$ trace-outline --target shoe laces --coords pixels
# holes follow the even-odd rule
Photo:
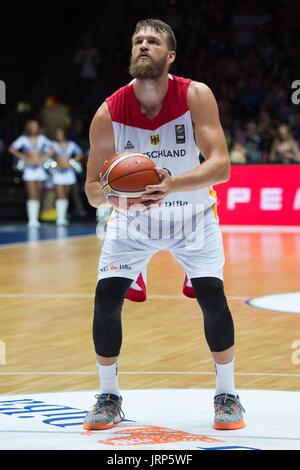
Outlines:
[[[221,405],[224,412],[228,412],[234,414],[232,413],[236,412],[238,408],[240,411],[245,412],[245,410],[241,404],[238,396],[234,397],[226,393],[225,394],[221,394],[215,397],[215,404],[220,405]]]
[[[96,404],[94,406],[94,410],[97,412],[101,412],[101,408],[102,408],[102,410],[104,405],[107,410],[107,411],[113,413],[113,414],[117,411],[122,420],[126,417],[117,399],[113,398],[111,394],[98,394],[94,396],[97,400]]]

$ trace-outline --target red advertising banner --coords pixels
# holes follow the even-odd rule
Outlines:
[[[218,212],[221,225],[300,225],[300,164],[298,165],[254,165],[232,166],[231,171],[231,178],[229,182],[215,186],[218,197]]]

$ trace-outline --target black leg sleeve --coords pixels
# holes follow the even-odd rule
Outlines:
[[[203,278],[194,278],[190,280],[194,289],[198,303],[202,310],[204,317],[204,324],[205,336],[208,344],[211,351],[216,352],[221,352],[228,349],[234,345],[234,326],[232,316],[227,304],[227,301],[225,296],[223,283],[220,279],[212,277],[207,277]]]
[[[133,280],[119,277],[114,277],[112,278],[100,279],[97,285],[95,297],[93,328],[93,337],[96,354],[105,357],[113,357],[118,356],[121,348],[122,336],[121,311],[126,293]]]

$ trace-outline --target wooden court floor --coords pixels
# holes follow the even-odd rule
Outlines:
[[[0,365],[0,391],[7,394],[98,389],[91,332],[94,288],[96,283],[98,257],[102,242],[95,237],[80,238],[4,247],[0,247],[0,339],[5,345],[6,364]],[[300,338],[300,315],[254,309],[244,303],[250,297],[300,290],[300,234],[266,233],[225,233],[223,237],[226,257],[225,285],[236,328],[236,383],[239,388],[250,388],[280,390],[300,390],[300,366],[292,362],[292,343]],[[148,270],[148,301],[138,304],[126,301],[123,311],[123,346],[120,361],[120,386],[124,389],[155,388],[213,388],[215,382],[213,366],[203,332],[202,315],[195,301],[184,297],[181,293],[183,274],[182,268],[168,252],[161,252],[153,257]]]

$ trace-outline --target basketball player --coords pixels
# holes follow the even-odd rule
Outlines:
[[[26,122],[24,134],[19,137],[13,142],[9,148],[11,154],[25,162],[25,169],[23,175],[23,179],[25,182],[28,200],[26,204],[28,220],[28,228],[37,228],[41,225],[38,220],[40,205],[40,201],[43,182],[47,179],[47,175],[43,167],[43,164],[53,152],[50,140],[45,136],[41,134],[38,122],[33,119]]]
[[[53,181],[56,191],[56,211],[57,213],[56,226],[65,226],[69,224],[67,217],[67,213],[69,201],[70,187],[76,183],[76,176],[74,171],[70,164],[70,159],[72,158],[77,161],[80,161],[82,157],[82,151],[78,145],[73,141],[69,141],[66,137],[65,131],[61,128],[57,128],[55,132],[55,141],[53,141],[53,146],[57,163],[57,167],[53,175]]]
[[[243,409],[234,386],[234,325],[227,303],[223,286],[223,270],[224,258],[222,240],[217,218],[215,193],[209,186],[229,180],[230,171],[229,155],[220,123],[216,101],[210,89],[204,84],[169,74],[169,67],[175,60],[176,40],[170,26],[159,20],[148,19],[137,23],[132,39],[132,51],[129,71],[134,80],[118,90],[103,103],[96,113],[90,128],[91,151],[87,169],[86,194],[91,205],[98,208],[105,200],[99,180],[99,173],[106,159],[110,159],[115,152],[123,152],[127,149],[145,154],[159,161],[160,184],[148,187],[143,202],[147,210],[136,215],[141,227],[146,225],[147,218],[152,217],[152,224],[156,221],[155,211],[161,209],[166,219],[170,207],[182,209],[182,205],[191,206],[196,213],[200,202],[204,212],[204,242],[197,244],[184,235],[179,239],[152,238],[116,237],[116,231],[126,219],[131,222],[131,214],[115,210],[108,224],[107,233],[99,263],[99,277],[95,297],[93,335],[101,388],[96,403],[84,420],[84,428],[93,430],[110,428],[124,417],[121,394],[118,385],[118,358],[122,342],[121,311],[124,298],[131,284],[145,268],[152,254],[162,249],[171,251],[183,266],[189,278],[204,316],[205,336],[212,355],[216,370],[216,389],[214,399],[215,418],[213,426],[217,429],[236,429],[244,427]],[[174,232],[187,222],[175,212]],[[199,151],[206,160],[199,165]],[[201,223],[192,230],[194,234],[201,229]],[[153,218],[149,207],[155,205]]]

